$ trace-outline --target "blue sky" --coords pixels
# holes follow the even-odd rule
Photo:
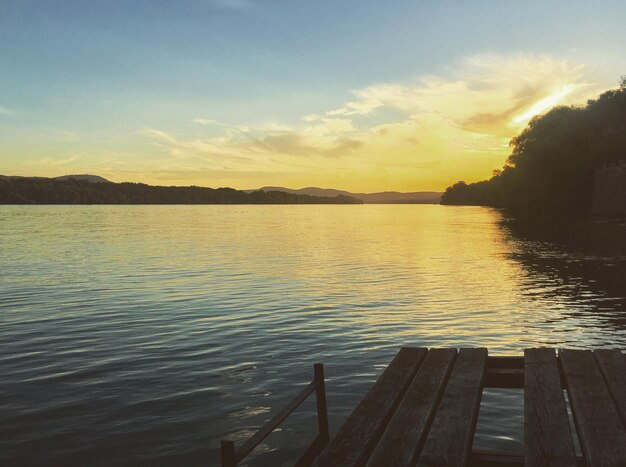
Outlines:
[[[519,103],[518,115],[539,100],[563,94],[554,104],[578,103],[616,84],[624,71],[626,2],[400,1],[265,1],[243,0],[143,1],[0,1],[0,174],[57,175],[76,171],[98,173],[117,181],[128,180],[167,184],[231,185],[240,188],[273,184],[297,186],[338,184],[347,189],[441,189],[458,178],[481,179],[505,160],[507,150],[502,143],[520,130],[509,125],[508,132],[488,128],[458,135],[458,119],[433,97],[445,92],[467,110],[462,121],[487,109],[494,114]],[[331,113],[351,102],[362,102],[367,111]],[[480,141],[471,157],[458,155],[472,140]],[[376,138],[388,129],[402,131],[384,143]],[[415,105],[406,107],[398,99],[408,95]],[[492,91],[484,99],[472,94],[481,89]],[[450,170],[460,164],[469,171]],[[428,142],[433,134],[440,134],[439,140]],[[445,143],[459,138],[458,146]]]

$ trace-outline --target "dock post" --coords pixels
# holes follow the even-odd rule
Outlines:
[[[221,440],[221,457],[222,467],[236,467],[237,464],[235,452],[235,445],[233,441],[225,440]]]
[[[316,383],[316,396],[317,408],[318,424],[320,436],[324,443],[329,440],[329,428],[327,410],[323,364],[317,362],[314,366],[314,376]]]

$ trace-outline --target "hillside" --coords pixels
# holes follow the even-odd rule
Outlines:
[[[357,198],[368,204],[400,204],[404,203],[409,204],[439,204],[440,202],[442,193],[438,192],[398,192],[392,191],[388,192],[366,193],[356,193],[333,189],[327,189],[315,187],[308,187],[300,189],[293,189],[282,187],[267,186],[258,189],[262,191],[282,191],[294,194],[304,194],[314,196],[338,196],[342,195]],[[247,190],[249,192],[258,190]]]
[[[110,181],[100,176],[95,175],[83,174],[76,175],[69,175],[54,177],[55,180],[82,180],[87,181],[93,183],[111,183]]]
[[[177,187],[153,186],[137,183],[112,183],[94,176],[72,176],[52,178],[0,176],[0,204],[359,204],[363,201],[348,196],[322,197],[288,193],[277,191],[259,191],[248,193],[230,188]]]
[[[78,174],[74,175],[67,175],[49,178],[45,177],[34,177],[16,176],[12,176],[0,175],[0,179],[8,180],[25,179],[30,179],[47,180],[47,179],[64,181],[65,180],[82,180],[94,183],[111,183],[110,181],[100,176],[87,174]]]

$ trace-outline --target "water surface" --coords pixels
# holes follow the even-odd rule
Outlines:
[[[613,224],[549,227],[502,223],[502,213],[488,208],[417,205],[365,205],[353,206],[0,206],[0,463],[39,465],[217,465],[220,438],[242,440],[249,436],[311,378],[313,362],[325,363],[331,431],[335,431],[402,345],[435,347],[484,346],[493,354],[520,354],[522,348],[541,345],[579,348],[626,347],[626,234],[623,226]],[[512,450],[520,449],[522,408],[519,391],[486,391],[475,447]],[[314,404],[306,403],[248,459],[246,465],[290,465],[315,434]]]

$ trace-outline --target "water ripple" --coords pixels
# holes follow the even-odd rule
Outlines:
[[[626,343],[626,251],[614,240],[614,252],[607,251],[605,232],[598,252],[589,247],[591,235],[585,237],[584,248],[541,238],[502,226],[500,213],[491,209],[432,206],[54,206],[0,207],[0,375],[0,464],[39,465],[217,465],[219,439],[226,437],[240,441],[250,435],[312,378],[312,363],[325,362],[331,428],[335,431],[402,345],[435,347],[486,346],[494,354],[519,354],[524,347],[543,345],[580,348],[623,347]],[[475,445],[480,448],[519,449],[522,433],[522,397],[519,392],[490,390],[485,393]],[[249,458],[246,465],[290,465],[315,435],[315,406],[309,400]]]

